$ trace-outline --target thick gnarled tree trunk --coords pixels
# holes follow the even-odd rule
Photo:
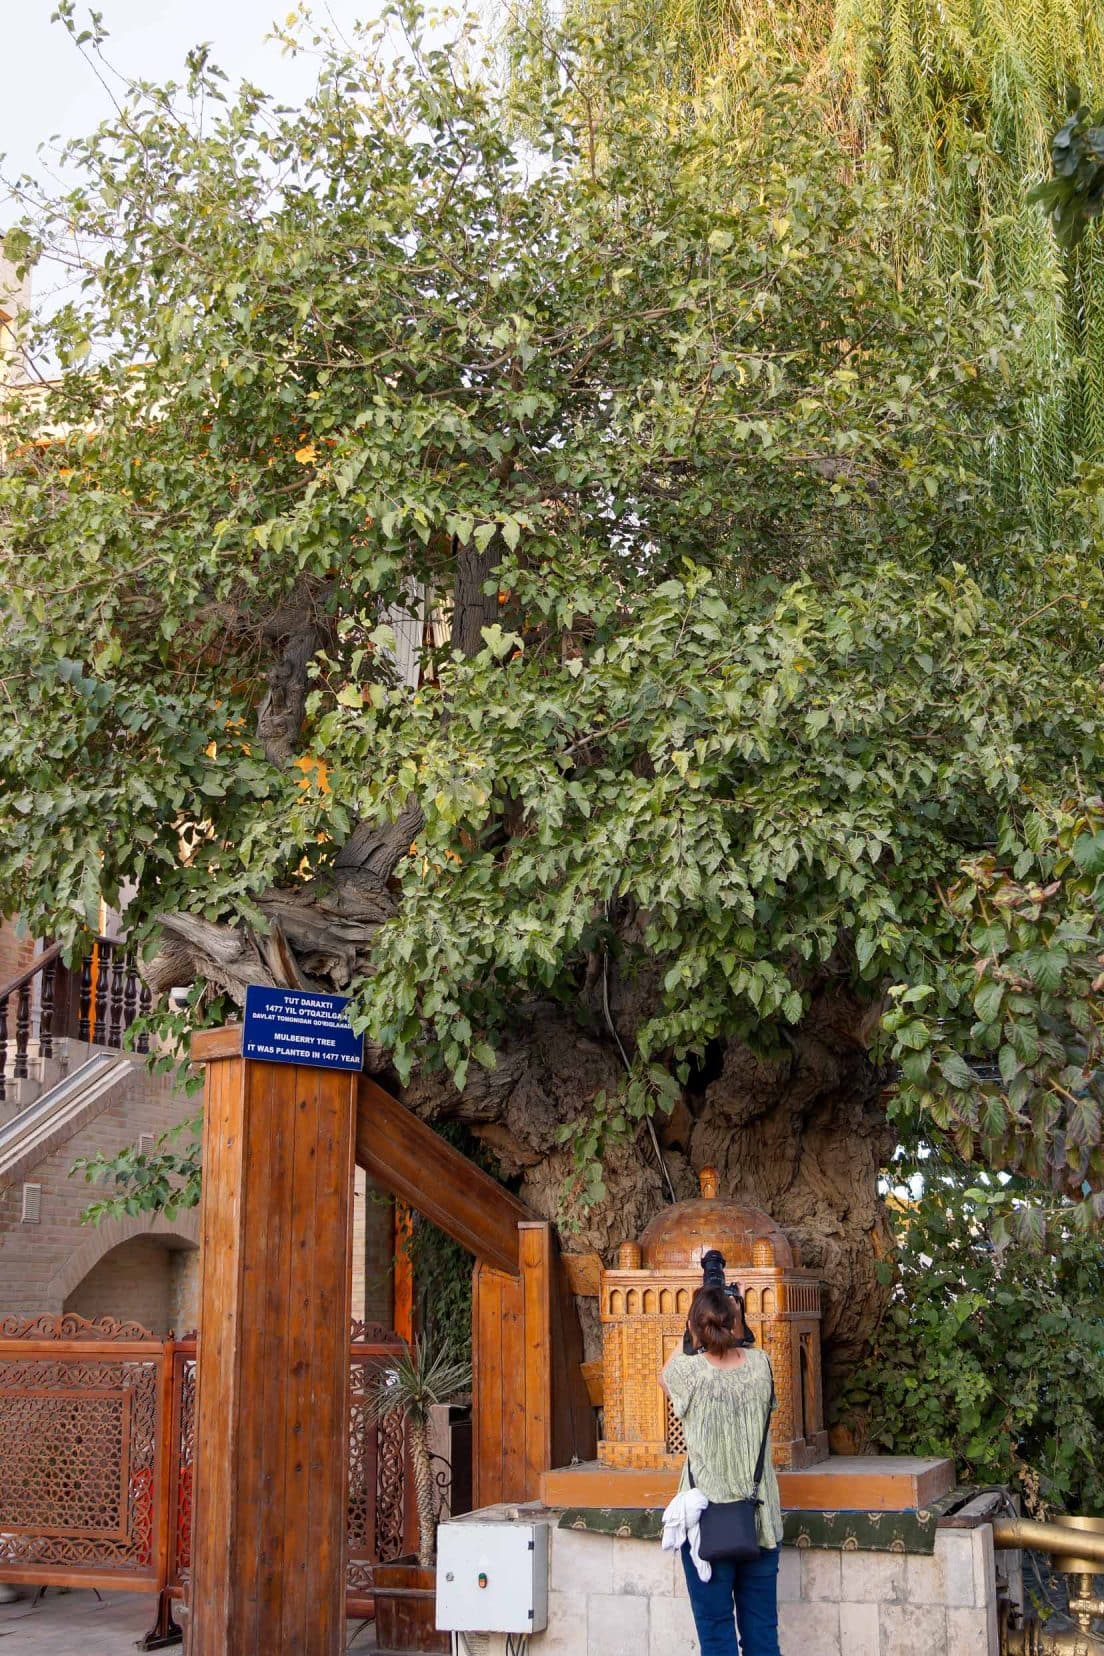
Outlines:
[[[698,1196],[698,1171],[711,1163],[719,1169],[721,1195],[767,1211],[800,1246],[802,1264],[819,1272],[825,1285],[824,1345],[828,1386],[862,1355],[887,1300],[875,1268],[891,1243],[877,1181],[895,1143],[879,1098],[883,1081],[861,1048],[839,1031],[839,1006],[816,1005],[785,1056],[766,1062],[738,1043],[717,1046],[708,1072],[657,1125],[663,1159],[678,1200]],[[461,1119],[490,1147],[507,1176],[520,1177],[520,1194],[539,1214],[559,1220],[574,1167],[571,1145],[559,1142],[561,1124],[584,1119],[595,1092],[617,1086],[621,1061],[611,1042],[580,1028],[560,1008],[542,1007],[530,1011],[492,1073],[482,1075],[458,1095],[441,1076],[415,1078],[405,1099],[417,1112],[439,1119]],[[587,1213],[572,1212],[571,1250],[596,1251],[609,1263],[621,1241],[634,1240],[670,1196],[649,1134],[643,1130],[606,1160],[606,1197]],[[600,1355],[593,1306],[581,1304],[589,1358]]]
[[[622,1080],[634,1032],[658,1006],[655,984],[647,968],[621,982],[608,954],[598,954],[581,973],[576,1015],[559,1003],[519,1005],[492,1072],[473,1066],[460,1093],[444,1075],[417,1074],[402,1096],[409,1107],[428,1119],[463,1121],[491,1150],[504,1177],[520,1181],[520,1194],[538,1214],[571,1224],[569,1245],[611,1261],[620,1242],[635,1239],[666,1201],[697,1196],[699,1170],[710,1163],[719,1169],[721,1195],[767,1211],[800,1246],[802,1263],[820,1273],[825,1285],[824,1346],[827,1386],[861,1357],[887,1301],[875,1267],[889,1246],[888,1225],[877,1184],[894,1144],[879,1098],[882,1082],[865,1049],[873,1013],[837,991],[819,994],[781,1055],[762,1059],[737,1041],[719,1040],[672,1112],[619,1145],[604,1161],[604,1199],[582,1213],[569,1200],[577,1169],[571,1141],[562,1138],[564,1124],[585,1123],[597,1093],[613,1094]],[[163,950],[145,971],[154,991],[202,978],[240,1003],[250,983],[343,993],[372,968],[375,933],[398,911],[393,872],[422,827],[422,814],[413,800],[392,825],[359,824],[335,856],[332,883],[271,891],[258,903],[269,926],[263,935],[180,914],[162,916]],[[280,646],[258,722],[271,758],[286,763],[302,716],[307,661],[319,635],[318,605],[310,593],[275,619],[269,631]],[[471,656],[482,647],[482,629],[497,617],[497,593],[486,592],[499,552],[458,551],[452,600],[453,647]],[[617,911],[606,915],[637,961],[647,956],[642,915]],[[598,1357],[600,1334],[593,1300],[578,1302],[589,1358]],[[386,1051],[368,1045],[366,1066],[399,1092]]]

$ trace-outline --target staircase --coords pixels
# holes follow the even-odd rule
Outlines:
[[[88,1107],[117,1085],[133,1068],[136,1060],[122,1052],[61,1042],[68,1049],[61,1059],[42,1060],[45,1076],[21,1078],[14,1086],[32,1090],[22,1103],[8,1100],[3,1108],[8,1112],[0,1122],[0,1185],[17,1177],[20,1171],[36,1163],[67,1138]],[[63,1066],[67,1060],[71,1066],[67,1071]]]

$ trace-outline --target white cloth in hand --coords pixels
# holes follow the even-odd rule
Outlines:
[[[706,1583],[711,1580],[711,1565],[699,1556],[701,1514],[709,1503],[699,1489],[693,1488],[676,1494],[663,1513],[662,1550],[680,1550],[684,1543],[689,1542],[691,1559],[701,1580]]]

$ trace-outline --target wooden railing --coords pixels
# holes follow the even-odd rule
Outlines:
[[[3,1445],[3,1476],[0,1480],[0,1581],[158,1594],[157,1622],[139,1646],[151,1651],[180,1641],[171,1606],[187,1596],[191,1569],[197,1385],[196,1336],[156,1337],[139,1325],[67,1314],[28,1319],[0,1316],[0,1441]],[[371,1399],[404,1347],[397,1335],[374,1324],[353,1323],[350,1331],[347,1454],[348,1475],[346,1613],[351,1619],[373,1614],[373,1564],[408,1554],[417,1543],[417,1519],[406,1429],[398,1414],[376,1420]],[[457,1462],[449,1477],[469,1488],[470,1470]],[[127,1429],[118,1430],[120,1407]]]
[[[149,990],[139,977],[135,955],[124,940],[98,936],[84,957],[77,975],[61,962],[61,944],[47,946],[17,977],[0,986],[0,1102],[6,1098],[8,1074],[15,1080],[28,1078],[30,1042],[37,1040],[39,1057],[53,1058],[55,1039],[74,1038],[103,1047],[121,1049],[124,1036],[139,1016],[146,1016],[153,1001]],[[138,1052],[148,1052],[148,1038],[143,1032],[135,1043]],[[9,1072],[9,1049],[14,1045],[13,1061]],[[11,1009],[14,1002],[14,1031],[11,1026]]]

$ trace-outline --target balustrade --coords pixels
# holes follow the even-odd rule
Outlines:
[[[59,1008],[57,997],[60,944],[49,945],[19,976],[0,987],[0,1103],[7,1097],[6,1077],[19,1081],[29,1078],[31,1043],[36,1040],[40,1058],[53,1058],[55,1036],[72,1036],[89,1043],[121,1050],[127,1033],[139,1018],[147,1018],[152,1008],[152,993],[139,976],[135,953],[122,940],[97,937],[81,962],[74,1009],[65,995]],[[149,1050],[148,1036],[144,1031],[135,1039],[135,1051],[144,1054]],[[67,983],[73,981],[62,971]]]

